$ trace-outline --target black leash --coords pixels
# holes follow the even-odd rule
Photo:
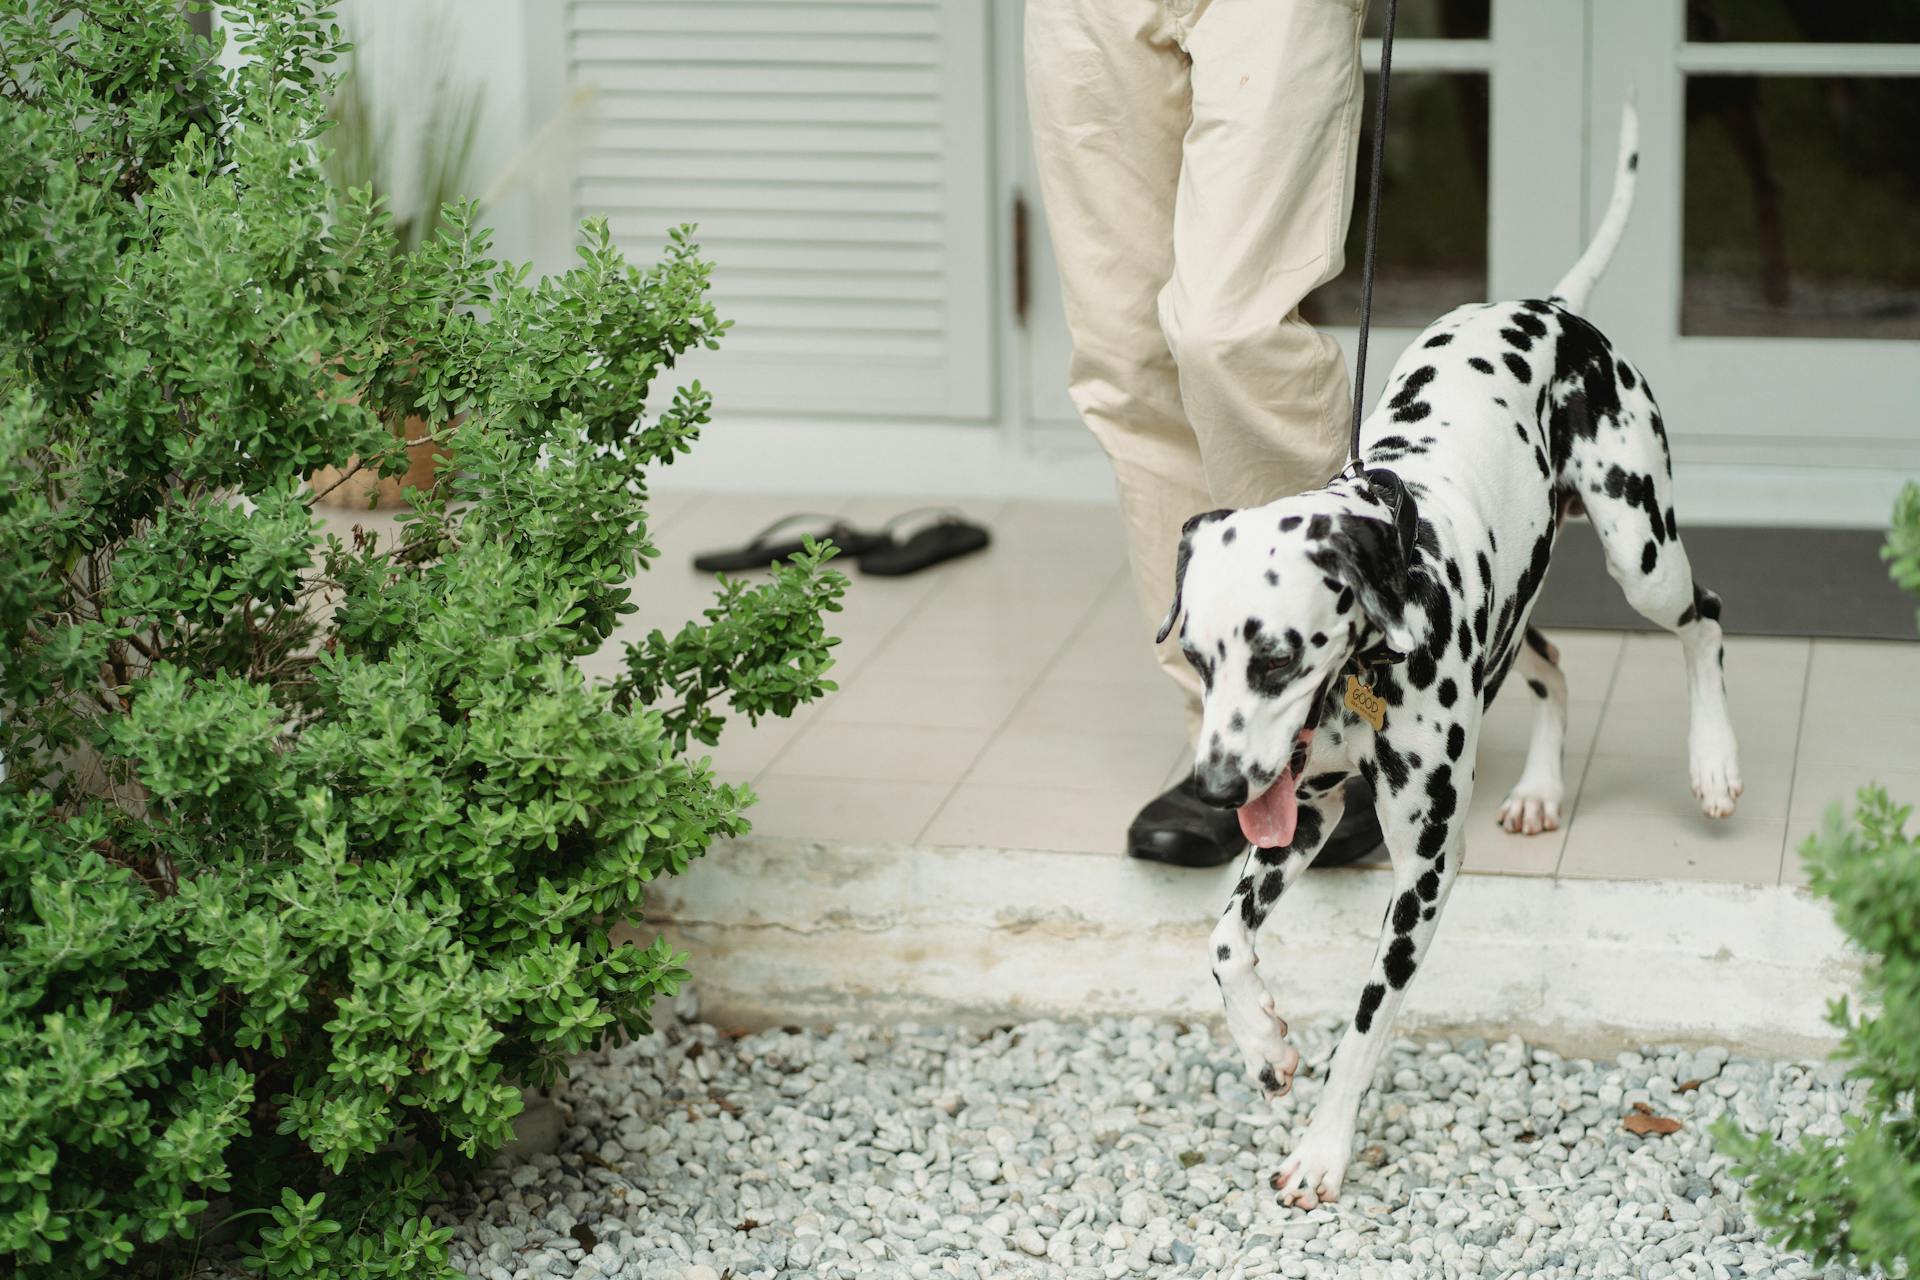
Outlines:
[[[1376,258],[1378,223],[1385,137],[1387,124],[1392,47],[1396,22],[1397,0],[1385,0],[1385,25],[1383,33],[1375,111],[1368,209],[1363,261],[1362,293],[1356,358],[1353,382],[1353,409],[1347,470],[1363,478],[1365,473],[1360,461],[1360,435],[1364,409],[1365,379]]]

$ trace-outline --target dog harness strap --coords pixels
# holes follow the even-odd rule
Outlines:
[[[1386,0],[1373,134],[1367,222],[1364,245],[1361,303],[1353,384],[1353,409],[1347,470],[1364,479],[1365,473],[1360,461],[1360,434],[1364,408],[1366,359],[1368,350],[1384,149],[1387,120],[1392,47],[1396,20],[1397,0]]]

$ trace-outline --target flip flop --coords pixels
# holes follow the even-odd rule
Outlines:
[[[941,518],[897,542],[888,534],[882,546],[858,557],[858,565],[862,573],[875,576],[905,576],[958,557],[982,550],[990,545],[990,537],[985,528],[949,511],[938,513]],[[883,527],[888,529],[923,511],[912,511],[893,518]]]
[[[744,547],[705,552],[695,556],[692,566],[703,572],[736,572],[777,566],[805,549],[802,539],[795,533],[775,540],[777,535],[803,521],[825,526],[823,531],[811,535],[816,542],[831,541],[846,557],[858,557],[893,544],[890,535],[861,532],[833,516],[810,513],[796,513],[777,520],[760,531]]]

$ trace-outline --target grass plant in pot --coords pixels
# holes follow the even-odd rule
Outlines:
[[[345,200],[356,190],[367,188],[392,216],[394,254],[411,254],[447,229],[446,211],[473,188],[474,159],[484,103],[479,83],[457,81],[441,26],[427,29],[423,99],[411,103],[420,118],[417,130],[402,131],[397,105],[382,100],[358,45],[340,54],[345,67],[327,100],[324,171],[338,198]],[[396,475],[383,474],[379,460],[353,458],[343,466],[321,468],[309,479],[318,503],[346,510],[403,508],[406,488],[430,489],[449,454],[444,431],[437,432],[405,402],[375,410],[400,449],[405,449],[405,470]]]

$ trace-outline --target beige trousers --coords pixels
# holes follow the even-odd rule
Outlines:
[[[1028,0],[1025,23],[1027,92],[1035,155],[1072,338],[1070,397],[1115,467],[1139,602],[1151,629],[1169,605],[1180,526],[1188,516],[1209,509],[1256,505],[1324,483],[1343,464],[1350,407],[1347,374],[1337,344],[1302,321],[1297,306],[1306,293],[1340,273],[1352,193],[1363,81],[1359,60],[1362,0]],[[1188,694],[1191,727],[1198,725],[1199,682],[1171,639],[1155,656]]]

